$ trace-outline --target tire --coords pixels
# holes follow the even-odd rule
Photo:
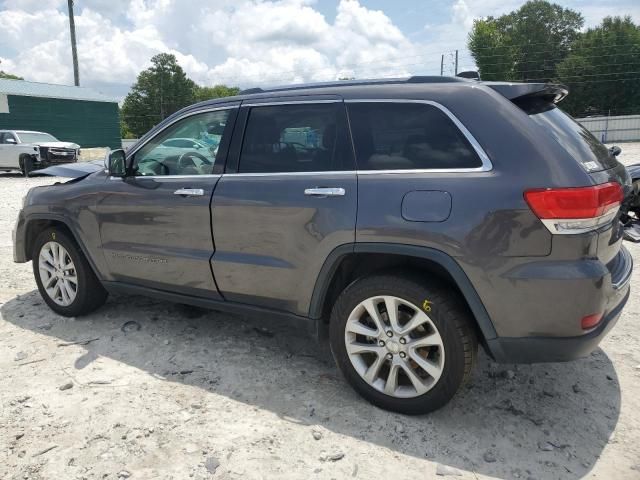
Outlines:
[[[34,161],[32,157],[30,156],[25,156],[20,163],[20,165],[22,172],[25,177],[29,177],[31,172],[34,170]]]
[[[64,231],[55,226],[44,231],[37,237],[32,254],[33,271],[40,294],[49,307],[57,314],[68,317],[85,315],[95,310],[104,304],[108,295],[95,274],[75,240]],[[58,260],[61,254],[64,259],[65,267],[59,268],[63,264]]]
[[[425,282],[419,278],[387,274],[367,277],[351,284],[340,295],[332,311],[330,323],[330,346],[338,367],[350,385],[369,402],[383,409],[410,415],[424,414],[436,410],[449,402],[464,383],[470,378],[477,353],[477,343],[472,316],[461,297],[450,289]],[[379,316],[383,323],[381,330],[369,312],[372,305],[376,305]],[[388,310],[398,312],[394,329],[388,315]],[[380,367],[374,381],[364,379],[368,374],[376,371],[376,367]],[[407,333],[406,328],[416,326]]]

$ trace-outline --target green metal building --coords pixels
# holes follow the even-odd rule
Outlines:
[[[71,86],[30,82],[19,80],[0,79],[0,129],[42,131],[51,134],[60,140],[74,142],[85,148],[100,147],[121,148],[118,104],[115,100],[88,88]]]

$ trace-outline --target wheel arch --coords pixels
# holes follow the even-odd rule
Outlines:
[[[67,219],[63,216],[42,214],[44,215],[29,216],[25,221],[24,232],[24,247],[25,257],[27,261],[32,260],[32,252],[36,238],[46,229],[52,227],[56,227],[60,228],[72,238],[80,248],[81,252],[87,260],[97,278],[101,279],[100,273],[95,264],[92,257],[86,248],[84,243],[80,237],[70,225]]]
[[[316,282],[309,307],[309,318],[320,320],[318,324],[328,321],[331,306],[341,291],[348,285],[357,279],[372,273],[391,269],[415,272],[429,272],[448,282],[459,291],[474,317],[480,339],[486,341],[497,337],[493,324],[477,292],[460,266],[451,256],[439,250],[426,247],[386,243],[358,243],[339,246],[331,252],[325,261]]]

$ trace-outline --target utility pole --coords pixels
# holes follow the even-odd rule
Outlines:
[[[441,59],[441,64],[440,75],[443,76],[443,72],[444,58],[444,54],[442,54]]]
[[[455,55],[455,74],[457,77],[458,71],[458,51],[456,48]]]
[[[68,0],[69,21],[72,53],[73,64],[74,74],[74,80],[75,86],[79,86],[79,73],[77,53],[76,40],[75,26],[73,6],[73,0]]]

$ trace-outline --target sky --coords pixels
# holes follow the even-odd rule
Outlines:
[[[440,73],[441,57],[444,53],[444,74],[452,74],[454,67],[455,50],[459,49],[459,70],[474,69],[474,63],[465,47],[467,35],[475,18],[507,13],[524,4],[522,0],[126,0],[75,0],[75,16],[81,84],[122,100],[139,72],[149,66],[149,60],[155,53],[168,52],[175,54],[180,64],[194,81],[202,85],[226,84],[243,87],[334,80],[341,77],[367,78]],[[73,76],[66,0],[0,0],[0,70],[23,76],[26,80],[73,85]],[[606,15],[629,15],[640,24],[640,0],[567,0],[555,2],[580,12],[585,17],[585,27],[596,26]]]

